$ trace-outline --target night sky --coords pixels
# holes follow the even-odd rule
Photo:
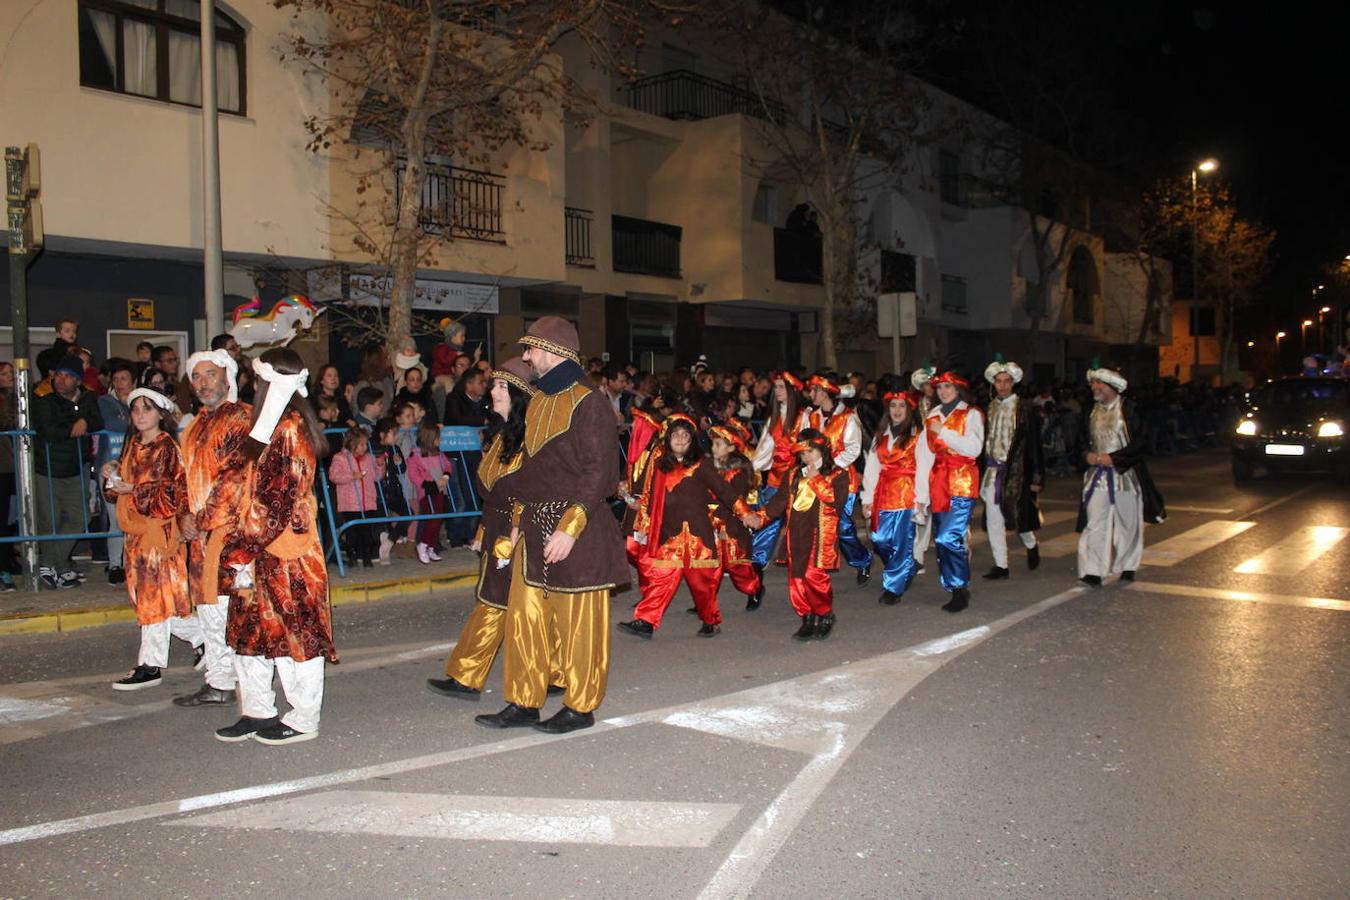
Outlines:
[[[1243,317],[1255,329],[1294,323],[1317,307],[1309,292],[1321,279],[1318,270],[1350,254],[1350,158],[1341,129],[1350,88],[1350,11],[1302,3],[1208,6],[1150,0],[1091,4],[936,0],[925,9],[934,33],[923,75],[999,115],[1003,92],[991,87],[987,60],[992,57],[1067,98],[1086,131],[1097,131],[1095,164],[1140,185],[1171,173],[1188,174],[1194,162],[1212,155],[1221,161],[1219,177],[1231,186],[1242,214],[1277,229],[1276,267],[1268,285],[1266,302]],[[1107,115],[1092,123],[1094,107]],[[1090,154],[1094,141],[1082,142]]]

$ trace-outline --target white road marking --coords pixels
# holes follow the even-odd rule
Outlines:
[[[1261,514],[1269,511],[1302,495],[1313,489],[1317,485],[1309,485],[1292,493],[1276,499],[1245,514],[1243,518],[1253,518]]]
[[[1136,581],[1125,586],[1127,590],[1149,593],[1159,593],[1179,596],[1281,605],[1298,607],[1350,611],[1350,601],[1337,599],[1296,596],[1171,584]]]
[[[1280,574],[1295,575],[1310,565],[1350,534],[1350,529],[1336,526],[1307,526],[1296,530],[1257,556],[1249,559],[1234,568],[1234,572],[1241,574]]]
[[[1233,512],[1232,508],[1214,508],[1190,506],[1167,504],[1167,512],[1183,512],[1200,514],[1227,515]]]
[[[1256,523],[1244,521],[1211,520],[1154,545],[1145,547],[1142,562],[1147,565],[1160,566],[1173,566],[1213,547],[1254,527]]]
[[[1040,555],[1046,558],[1058,558],[1076,554],[1080,535],[1074,531],[1045,540],[1039,541]]]
[[[953,634],[938,640],[952,641],[952,649],[931,656],[942,645],[930,642],[801,678],[723,696],[721,706],[753,706],[759,694],[786,685],[835,684],[840,698],[872,696],[880,702],[853,711],[853,728],[840,727],[824,756],[813,747],[816,756],[747,833],[714,878],[714,884],[751,886],[769,862],[747,859],[741,850],[751,846],[756,854],[776,853],[812,802],[867,732],[857,725],[873,726],[909,688],[946,662],[990,636],[1086,591],[1080,587],[1065,591],[964,634],[970,636],[957,642]],[[0,831],[0,846],[22,843],[264,799],[360,783],[577,738],[593,739],[612,730],[648,722],[662,722],[682,711],[699,708],[711,711],[715,701],[672,707],[597,722],[593,728],[555,737],[535,732],[516,738],[284,781],[247,786],[231,790],[23,826]],[[876,692],[856,687],[856,680],[867,675],[884,684]],[[894,683],[902,678],[908,686],[900,691]]]
[[[588,844],[615,846],[706,848],[741,810],[738,804],[619,801],[540,797],[450,795],[391,792],[334,791],[179,819],[165,824],[171,826],[276,829],[325,833],[370,834],[416,838]]]

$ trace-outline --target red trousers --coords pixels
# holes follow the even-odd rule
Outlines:
[[[813,566],[808,566],[804,578],[789,577],[788,581],[790,602],[799,617],[811,614],[824,615],[832,613],[833,595],[830,572]]]
[[[639,544],[630,532],[626,539],[625,546],[628,562],[636,569],[639,590],[640,594],[645,594],[647,589],[647,568],[642,564],[641,556],[643,549],[643,545]]]
[[[716,625],[722,621],[717,602],[717,594],[722,572],[721,567],[656,567],[650,559],[641,559],[638,566],[639,582],[642,586],[642,597],[635,609],[635,618],[650,623],[654,628],[658,628],[667,609],[674,597],[682,579],[688,584],[699,618],[705,623]]]
[[[728,574],[736,590],[743,594],[752,595],[758,592],[761,584],[761,577],[750,562],[745,562],[728,565],[724,563],[724,571]]]

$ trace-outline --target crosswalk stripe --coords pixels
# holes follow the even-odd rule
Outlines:
[[[1203,598],[1342,611],[1350,611],[1350,601],[1329,598],[1307,597],[1211,588],[1185,585],[1137,581],[1124,586],[1127,590],[1145,593],[1158,593],[1178,596]]]
[[[1152,546],[1145,546],[1142,562],[1147,565],[1171,567],[1211,548],[1222,542],[1238,535],[1255,526],[1254,522],[1211,520]]]
[[[1042,529],[1048,528],[1063,522],[1075,519],[1077,515],[1076,511],[1058,510],[1042,513]],[[980,524],[976,520],[973,524],[970,542],[971,546],[987,542],[987,533],[977,526]]]
[[[1334,547],[1350,533],[1350,529],[1336,526],[1308,526],[1298,529],[1260,554],[1241,563],[1233,571],[1240,574],[1280,574],[1293,575],[1300,572]]]
[[[376,834],[396,837],[507,841],[555,844],[580,843],[619,846],[706,848],[740,811],[740,804],[621,801],[539,797],[454,795],[340,790],[282,799],[170,821],[170,826],[269,829],[341,834]]]
[[[1041,556],[1047,558],[1059,558],[1075,554],[1077,551],[1079,536],[1078,532],[1071,532],[1061,535],[1039,542]]]

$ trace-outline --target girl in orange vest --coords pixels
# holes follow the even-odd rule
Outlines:
[[[943,589],[951,592],[951,599],[941,608],[953,614],[968,607],[970,574],[969,549],[966,539],[979,486],[978,458],[984,446],[984,420],[980,410],[971,406],[960,394],[968,388],[968,381],[949,371],[933,379],[937,399],[924,420],[924,432],[919,445],[917,474],[920,509],[926,504],[932,517],[932,532],[940,568],[940,581]]]
[[[172,434],[173,401],[161,393],[138,387],[128,395],[132,427],[124,442],[120,462],[108,462],[103,468],[106,499],[117,504],[117,520],[126,536],[124,551],[126,584],[142,632],[137,666],[124,678],[112,684],[114,690],[133,691],[161,684],[161,669],[168,664],[170,637],[177,636],[198,648],[197,659],[202,660],[203,632],[189,601],[185,543],[181,541],[177,519],[187,511],[187,486],[182,454]]]
[[[913,579],[917,565],[913,551],[916,531],[915,512],[915,482],[917,470],[917,449],[921,431],[918,412],[919,396],[916,392],[889,392],[882,397],[887,406],[887,414],[874,438],[867,456],[860,496],[864,515],[870,520],[872,544],[883,563],[881,604],[897,605]]]

